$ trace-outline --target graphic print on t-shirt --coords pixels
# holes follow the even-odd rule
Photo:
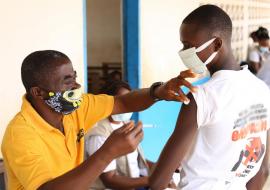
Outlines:
[[[267,130],[267,110],[263,104],[257,104],[253,105],[239,113],[239,117],[234,123],[232,135],[232,141],[236,142],[241,140],[244,141],[243,148],[239,154],[239,158],[234,165],[231,171],[235,173],[235,176],[242,177],[246,177],[252,170],[261,159],[262,159],[266,149],[265,142],[261,137],[262,132]]]

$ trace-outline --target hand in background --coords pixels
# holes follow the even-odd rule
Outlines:
[[[129,153],[134,151],[143,138],[142,123],[138,122],[136,126],[133,120],[122,127],[118,129],[113,131],[111,135],[107,139],[102,147],[107,150],[109,154],[110,154],[115,158],[119,157],[120,156],[125,155]]]

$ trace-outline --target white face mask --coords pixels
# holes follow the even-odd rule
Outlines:
[[[114,115],[111,115],[112,119],[117,122],[122,122],[129,121],[130,120],[133,113],[132,112],[130,113],[126,113]]]
[[[202,62],[200,58],[197,56],[196,52],[200,52],[209,46],[216,38],[213,38],[197,48],[193,47],[185,50],[180,50],[178,53],[183,62],[187,68],[192,70],[194,73],[201,74],[208,73],[208,71],[206,65],[212,61],[215,57],[218,52],[215,52],[210,55],[208,59],[204,62]]]
[[[269,52],[269,47],[267,47],[259,46],[259,50],[262,54],[263,53]]]

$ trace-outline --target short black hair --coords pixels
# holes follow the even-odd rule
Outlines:
[[[252,31],[254,32],[251,32],[249,36],[252,38],[257,38],[257,31]]]
[[[110,80],[112,81],[107,81],[103,87],[101,88],[100,93],[102,94],[106,94],[114,96],[117,95],[118,91],[122,88],[124,88],[130,91],[131,91],[131,88],[129,84],[128,83],[121,80],[113,80],[115,81]]]
[[[120,71],[116,70],[115,70],[111,72],[110,72],[108,76],[108,79],[117,79],[118,76],[121,81],[122,76],[122,73]]]
[[[221,34],[224,39],[230,42],[232,33],[232,22],[228,14],[223,10],[217,6],[209,4],[205,5],[203,5],[194,10],[184,19],[182,23],[185,24],[195,24],[201,29],[207,29],[210,33],[217,32]]]
[[[70,60],[67,55],[58,51],[54,50],[44,50],[40,51],[36,51],[30,54],[23,60],[21,68],[21,78],[24,86],[27,92],[29,92],[30,88],[44,84],[46,84],[46,80],[48,79],[49,75],[50,72],[58,66],[59,66],[60,61],[61,63],[65,60],[70,62]]]
[[[269,39],[269,33],[267,29],[267,28],[262,27],[260,26],[256,32],[256,36],[258,39],[259,40],[265,40]]]

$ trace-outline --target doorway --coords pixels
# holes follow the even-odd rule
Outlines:
[[[111,80],[121,80],[123,77],[123,53],[122,10],[122,0],[86,0],[86,4],[87,26],[87,61],[88,91],[89,93],[98,94],[100,89],[104,85],[106,81]]]

